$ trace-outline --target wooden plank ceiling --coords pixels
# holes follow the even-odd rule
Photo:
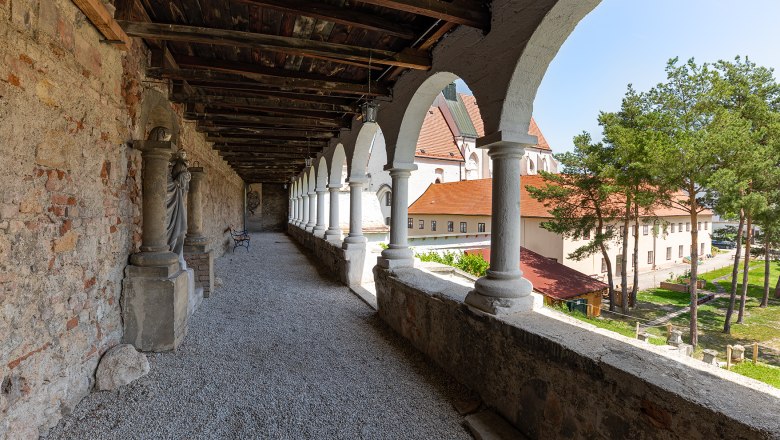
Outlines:
[[[430,69],[430,51],[443,35],[458,25],[471,26],[487,31],[490,19],[487,1],[480,0],[146,0],[116,0],[116,17],[127,35],[143,38],[153,52],[149,76],[171,81],[171,100],[186,106],[185,118],[197,122],[197,127],[246,182],[287,182],[303,169],[306,157],[315,157],[342,128],[348,128],[364,100],[389,98],[393,83],[407,69]]]

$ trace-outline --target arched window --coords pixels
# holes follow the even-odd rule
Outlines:
[[[435,170],[435,174],[436,178],[435,179],[435,183],[440,183],[444,182],[444,170],[441,168],[436,168]]]
[[[479,178],[479,162],[478,157],[476,153],[472,153],[469,158],[466,164],[466,180],[474,180]]]

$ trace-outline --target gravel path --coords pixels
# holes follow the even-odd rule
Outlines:
[[[284,234],[253,234],[251,253],[240,249],[217,260],[215,270],[225,283],[212,298],[206,299],[195,315],[184,343],[176,353],[150,355],[151,374],[116,392],[97,392],[86,398],[48,434],[48,439],[181,439],[223,438],[320,439],[471,439],[451,403],[467,394],[462,388],[406,344],[378,319],[374,312],[345,287],[319,273],[310,260]]]

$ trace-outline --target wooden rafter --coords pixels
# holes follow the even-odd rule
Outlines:
[[[415,31],[411,27],[391,22],[375,15],[313,1],[303,0],[238,0],[236,2],[265,7],[288,13],[297,14],[345,25],[379,32],[400,38],[410,40],[415,38]]]
[[[427,16],[445,21],[477,28],[484,30],[488,30],[490,25],[490,12],[485,6],[483,2],[468,0],[454,0],[450,2],[439,0],[360,0],[363,2],[391,9],[399,10],[419,15]]]
[[[253,49],[285,53],[303,56],[321,56],[352,61],[371,62],[384,65],[405,67],[420,70],[429,70],[431,66],[430,56],[422,52],[411,50],[405,50],[398,52],[371,49],[363,47],[282,36],[230,30],[182,25],[120,21],[120,24],[125,31],[130,36],[172,41],[241,47],[248,47]]]
[[[171,95],[171,101],[184,104],[203,104],[209,106],[234,106],[238,108],[273,109],[289,111],[311,111],[341,114],[355,114],[359,113],[359,109],[354,106],[346,105],[338,105],[322,103],[304,103],[290,100],[247,97],[245,98],[228,96],[222,97],[218,97],[207,95],[189,95],[181,96]]]
[[[73,0],[74,4],[78,7],[105,38],[109,42],[114,44],[122,50],[127,50],[131,40],[118,23],[111,15],[106,8],[103,2],[99,0]]]
[[[331,92],[344,94],[377,96],[390,94],[387,87],[373,86],[369,89],[368,84],[356,84],[330,80],[318,79],[298,78],[295,72],[291,72],[289,76],[282,76],[280,72],[276,75],[245,72],[239,76],[229,74],[213,69],[152,69],[149,73],[153,76],[190,82],[207,82],[215,84],[221,84],[226,88],[235,88],[243,86],[264,88],[271,87],[287,90],[308,90],[320,92]]]

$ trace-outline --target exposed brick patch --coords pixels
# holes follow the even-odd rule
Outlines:
[[[12,370],[21,364],[21,363],[35,354],[43,351],[47,349],[52,345],[49,341],[45,344],[37,349],[30,352],[8,363],[8,368]]]
[[[66,322],[66,330],[71,330],[77,327],[79,323],[79,317],[77,316],[72,318]]]

